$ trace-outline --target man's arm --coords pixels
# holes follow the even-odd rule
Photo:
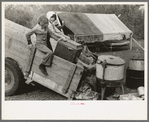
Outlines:
[[[51,37],[51,38],[55,39],[57,42],[61,37],[64,41],[65,40],[67,39],[63,36],[59,34],[54,32],[55,31],[50,31],[49,29],[49,33]]]
[[[27,38],[28,45],[32,44],[31,39],[31,35],[35,33],[37,26],[37,25],[29,31],[26,35],[26,40]]]
[[[61,26],[59,25],[55,26],[60,30],[63,29],[65,24],[64,25],[64,21],[62,21],[62,25]]]
[[[34,32],[35,31],[31,30],[26,34],[26,40],[27,38],[28,45],[32,44],[31,40],[31,36]]]

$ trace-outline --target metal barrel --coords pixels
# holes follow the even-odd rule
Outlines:
[[[144,59],[131,59],[129,62],[129,66],[126,70],[126,87],[134,89],[136,89],[141,86],[144,86]]]
[[[126,74],[126,87],[134,89],[136,89],[141,86],[144,86],[144,71],[132,70],[128,68],[127,67]]]
[[[126,75],[127,76],[137,78],[144,78],[144,71],[137,70],[133,70],[129,68],[127,68]]]

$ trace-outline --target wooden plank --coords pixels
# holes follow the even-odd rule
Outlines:
[[[55,73],[49,71],[49,68],[46,67],[46,68],[48,75],[49,76],[45,76],[40,70],[38,65],[34,64],[33,63],[31,71],[33,71],[42,76],[52,80],[62,85],[64,85],[66,81],[66,78],[59,75]]]
[[[7,48],[7,47],[6,45],[5,51],[9,52],[14,55],[16,55],[16,56],[21,58],[25,60],[28,58],[29,54],[24,51],[22,51],[22,49],[18,47],[18,49],[16,46],[16,49],[13,45],[11,48]]]
[[[71,71],[71,67],[76,64],[70,65],[68,68],[67,64],[66,64],[62,62],[62,65],[60,62],[62,61],[60,60],[57,62],[57,57],[58,59],[62,59],[56,56],[54,56],[54,59],[52,63],[53,63],[51,69],[52,67],[54,68],[50,70],[52,71],[49,70],[50,68],[49,69],[48,67],[49,72],[55,72],[56,74],[60,74],[59,75],[64,77],[67,78],[70,71]],[[76,90],[80,81],[81,77],[82,77],[81,72],[83,72],[84,68],[82,67],[78,64],[77,63],[77,68],[75,72],[74,76],[72,80],[73,80],[73,83],[71,84],[77,84],[72,86],[73,88],[71,89]],[[36,56],[34,62],[34,63],[40,65],[38,64],[42,61],[41,60],[40,58]],[[64,61],[66,60],[61,60]],[[41,55],[43,55],[42,53]],[[56,57],[56,61],[55,59]],[[72,64],[71,62],[70,64]],[[71,85],[70,86],[71,88]]]
[[[6,39],[5,43],[6,41],[5,46],[5,51],[7,51],[13,54],[14,54],[19,57],[23,59],[27,59],[27,58],[29,55],[29,50],[26,50],[24,47],[23,49],[21,45],[19,46],[18,46],[14,44],[13,45],[13,40],[12,42],[8,42]]]
[[[66,60],[54,55],[53,59],[53,63],[63,68],[70,70],[71,66],[74,65],[74,64]],[[42,57],[43,55],[43,53],[37,50],[36,55],[38,57]]]
[[[71,66],[74,65],[74,64],[66,60],[54,55],[53,62],[53,63],[58,65],[59,66],[63,68],[65,68],[69,70],[70,70]]]
[[[72,40],[69,40],[65,41],[60,41],[60,44],[61,42],[64,46],[73,48],[73,49],[77,50],[81,50],[83,48],[82,45]]]
[[[28,61],[26,65],[26,72],[27,74],[25,75],[28,75],[31,69],[31,67],[33,63],[34,58],[35,56],[36,48],[33,46],[31,49],[30,54],[28,58]]]
[[[9,48],[14,47],[14,48],[18,48],[24,52],[29,52],[28,45],[27,44],[22,42],[17,39],[10,36],[7,36],[6,34],[5,39],[5,47]]]
[[[60,78],[55,81],[56,82],[57,82],[61,84],[62,85],[64,85],[65,81],[66,83],[66,79],[68,76],[69,72],[71,72],[71,67],[75,65],[75,64],[72,63],[61,58],[54,55],[53,62],[52,60],[53,65],[52,63],[53,68],[54,68],[56,69],[51,69],[51,72],[49,67],[46,68],[49,75],[50,73],[53,75],[47,78],[51,79],[50,77],[57,75],[58,76],[55,76]],[[78,65],[74,75],[72,81],[70,85],[70,89],[75,91],[76,90],[78,86],[82,75],[81,76],[81,72],[83,72],[83,68],[79,68],[81,67]],[[41,57],[43,56],[43,52],[42,54],[41,52],[37,50],[33,66],[36,64],[40,65],[39,64],[40,61],[41,63]],[[33,70],[36,72],[40,69],[36,66],[36,69]],[[62,76],[64,78],[65,76],[65,80],[63,80],[59,77]],[[39,74],[43,75],[39,70],[38,74]],[[58,72],[58,69],[60,70],[59,74]],[[60,73],[64,75],[63,76],[61,75],[60,74]],[[58,73],[58,74],[57,74],[55,73]],[[54,81],[54,78],[53,79]]]
[[[56,92],[66,97],[69,97],[72,91],[73,90],[69,90],[69,92],[65,94],[62,92],[63,86],[59,84],[58,84],[54,81],[50,79],[48,79],[39,75],[40,74],[34,73],[33,72],[33,76],[32,79],[36,82],[50,89],[51,89]]]
[[[13,37],[14,39],[19,40],[21,42],[25,43],[27,45],[27,39],[26,39],[26,34],[27,32],[25,33],[25,32],[21,32],[22,31],[15,30],[9,27],[5,27],[5,35]],[[31,36],[31,39],[34,44],[36,42],[36,37],[35,34],[34,34]],[[28,31],[28,32],[30,32]]]
[[[23,41],[27,39],[26,38],[25,33],[11,28],[7,26],[5,26],[5,34],[10,35],[8,36],[13,36],[19,39],[21,40],[19,41]]]
[[[31,71],[35,72],[40,75],[54,81],[59,84],[63,86],[64,86],[65,83],[67,78],[63,77],[65,76],[60,76],[60,75],[53,72],[49,71],[50,68],[46,67],[46,68],[48,75],[49,76],[45,76],[40,70],[38,65],[34,64],[33,63]],[[75,83],[75,82],[71,84],[71,88],[72,90],[76,88],[76,85],[79,85]],[[62,71],[65,72],[65,70]]]
[[[72,78],[76,69],[76,65],[74,65],[73,67],[72,65],[71,71],[68,76],[64,86],[63,89],[63,93],[66,93],[67,92],[72,80]]]
[[[80,65],[78,63],[74,74],[74,75],[72,79],[72,82],[70,85],[71,90],[72,88],[74,91],[76,91],[80,82],[84,69],[78,66]],[[72,84],[73,83],[77,84],[74,86],[73,85],[73,89],[72,87]]]
[[[20,32],[25,33],[29,31],[30,29],[26,27],[12,21],[7,19],[5,19],[5,26],[13,29],[14,30],[16,30]]]
[[[28,55],[24,54],[26,53],[20,52],[19,53],[19,49],[15,49],[14,47],[14,49],[10,48],[11,49],[5,49],[5,51],[6,51],[24,60],[27,60],[28,59]]]
[[[52,72],[57,74],[63,77],[67,78],[69,73],[71,70],[70,71],[71,67],[70,68],[69,70],[65,68],[58,66],[53,60],[51,67],[48,68],[47,66],[47,68],[49,72]],[[36,56],[35,57],[35,58],[33,62],[33,64],[35,64],[39,66],[41,63],[42,62],[42,58],[40,58]]]

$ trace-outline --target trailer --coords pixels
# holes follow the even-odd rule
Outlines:
[[[80,83],[84,70],[84,69],[75,59],[75,63],[68,60],[58,56],[55,53],[54,55],[51,67],[46,67],[47,73],[50,75],[46,76],[39,70],[39,64],[41,63],[42,57],[44,54],[37,50],[36,49],[34,45],[31,50],[28,47],[25,35],[29,30],[29,29],[25,27],[15,23],[9,20],[5,19],[5,95],[11,95],[15,94],[18,90],[20,90],[24,83],[28,84],[33,82],[33,81],[38,83],[62,95],[70,99],[72,95],[77,89]],[[35,34],[34,36],[33,34],[32,39],[33,44],[35,44],[36,39],[35,38]],[[77,55],[79,56],[78,52]]]

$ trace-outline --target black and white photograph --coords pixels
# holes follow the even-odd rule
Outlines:
[[[2,9],[1,13],[2,23],[2,72],[2,87],[2,119],[7,120],[39,120],[43,119],[47,120],[60,119],[75,120],[79,119],[92,120],[147,120],[147,84],[147,76],[148,60],[147,56],[148,52],[148,40],[147,36],[148,32],[148,2],[71,2],[2,2]]]

